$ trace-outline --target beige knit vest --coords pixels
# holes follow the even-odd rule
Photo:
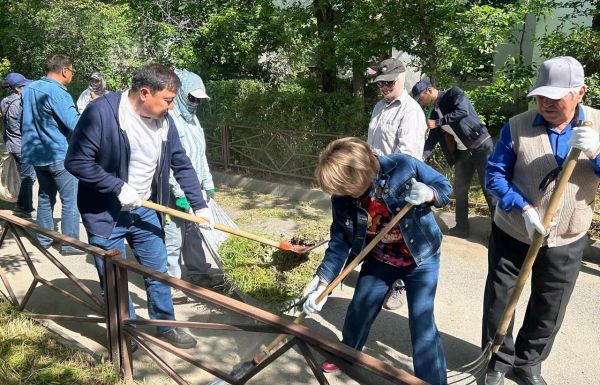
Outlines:
[[[558,166],[554,156],[548,135],[544,126],[531,126],[537,111],[527,111],[511,118],[509,122],[513,147],[517,157],[513,170],[512,183],[528,202],[536,208],[542,219],[557,181],[552,182],[543,192],[538,190],[540,183],[547,174]],[[556,226],[552,227],[546,243],[550,248],[565,245],[580,239],[589,228],[592,219],[596,192],[600,179],[595,175],[592,164],[582,152],[578,160],[567,187],[558,206],[554,219]],[[514,209],[507,213],[498,207],[495,211],[494,222],[506,233],[522,242],[530,244],[522,214],[519,209]],[[600,131],[600,110],[583,106],[586,120],[591,121],[595,130]]]

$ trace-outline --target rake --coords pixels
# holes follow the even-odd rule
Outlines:
[[[544,242],[546,236],[536,232],[533,240],[529,248],[517,279],[515,287],[513,291],[501,318],[501,322],[492,341],[487,344],[483,350],[482,354],[474,361],[449,372],[459,372],[447,377],[452,380],[448,384],[457,384],[467,380],[466,384],[471,384],[477,381],[486,371],[493,354],[498,352],[504,340],[511,320],[513,316],[519,299],[530,274],[538,253]],[[559,203],[566,188],[570,177],[580,155],[581,150],[572,147],[559,174],[554,172],[554,178],[559,177],[549,201],[542,223],[544,228],[548,228],[554,216]],[[591,122],[585,121],[580,124],[582,126],[592,126]],[[545,186],[547,186],[552,181],[546,181]],[[540,186],[542,190],[544,186]]]
[[[276,241],[248,232],[219,223],[215,223],[213,227],[218,230],[265,244],[282,250],[289,251],[299,254],[304,254],[309,252],[327,242],[329,240],[323,240],[311,246],[301,246],[293,245],[292,243],[283,241]],[[186,213],[179,210],[167,207],[150,201],[142,200],[142,206],[160,212],[192,222],[203,224],[208,223],[204,219],[191,214]]]
[[[361,251],[325,289],[316,300],[316,303],[320,303],[324,299],[335,289],[342,280],[358,266],[367,255],[385,236],[404,216],[414,206],[407,203],[390,221]],[[288,334],[281,334],[272,341],[261,353],[254,357],[252,361],[247,361],[237,365],[232,372],[231,375],[238,379],[243,377],[243,376],[267,357],[272,351],[286,340]],[[210,382],[208,385],[229,385],[225,380],[217,379]],[[307,314],[303,311],[293,322],[299,324],[306,318]]]

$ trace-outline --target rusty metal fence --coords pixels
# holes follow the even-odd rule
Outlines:
[[[319,153],[330,141],[346,135],[306,131],[297,131],[281,129],[276,130],[268,128],[226,124],[219,125],[208,123],[205,129],[205,134],[207,142],[207,156],[211,163],[223,167],[225,171],[232,170],[271,174],[309,181],[314,181],[313,173]]]
[[[46,230],[31,222],[4,212],[0,211],[2,230],[0,237],[0,250],[4,248],[7,235],[13,237],[33,277],[32,281],[25,295],[19,300],[12,287],[4,268],[0,268],[0,275],[4,288],[0,293],[13,304],[23,311],[37,286],[44,285],[57,293],[89,309],[94,315],[85,317],[53,314],[30,314],[32,318],[60,321],[91,322],[106,325],[107,349],[115,370],[129,383],[134,383],[133,362],[130,340],[135,340],[143,352],[155,361],[158,367],[178,384],[189,383],[152,348],[157,347],[174,355],[180,359],[234,385],[244,385],[291,348],[296,347],[299,353],[305,360],[319,384],[329,384],[314,356],[315,351],[338,364],[344,372],[362,384],[379,384],[384,378],[388,383],[402,385],[422,385],[426,383],[403,370],[395,368],[377,359],[322,336],[309,328],[239,301],[155,271],[124,258],[115,250],[104,250],[55,232]],[[284,334],[288,337],[285,343],[245,373],[236,376],[138,329],[138,325],[168,326],[238,332]],[[128,305],[128,273],[152,277],[197,299],[245,317],[255,322],[244,324],[208,323],[203,322],[130,319]],[[42,247],[34,237],[38,232],[53,239],[102,258],[104,262],[104,299],[100,298],[50,252]],[[85,299],[59,287],[43,277],[37,269],[26,245],[32,245],[73,283]],[[6,253],[0,252],[0,258],[5,257]]]

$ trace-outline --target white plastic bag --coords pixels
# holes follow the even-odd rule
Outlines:
[[[21,183],[20,176],[19,166],[13,156],[8,153],[4,153],[0,160],[0,200],[14,203],[17,201]]]

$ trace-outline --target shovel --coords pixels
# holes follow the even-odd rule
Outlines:
[[[228,226],[217,223],[216,222],[213,227],[218,230],[242,237],[248,239],[286,251],[290,251],[299,254],[305,254],[327,242],[327,240],[321,241],[314,245],[308,246],[298,246],[294,245],[289,242],[281,241],[278,242],[261,236]],[[148,201],[142,200],[142,206],[160,212],[192,222],[203,224],[208,222],[204,219],[194,215]]]
[[[500,323],[493,340],[487,344],[482,354],[474,361],[464,366],[452,371],[461,372],[459,374],[447,377],[462,376],[466,373],[475,378],[469,384],[474,382],[485,373],[493,353],[497,353],[503,342],[511,320],[514,314],[518,301],[530,274],[538,253],[546,237],[537,231],[529,248],[516,281],[513,291],[502,316]],[[572,147],[568,156],[564,163],[561,172],[557,174],[558,178],[542,222],[544,228],[548,228],[554,216],[558,206],[580,154],[581,150]],[[448,382],[452,384],[465,380],[465,377]],[[585,121],[580,124],[583,126],[592,126],[591,122]]]
[[[324,299],[334,290],[343,279],[359,265],[368,254],[404,216],[413,206],[407,203],[390,221],[362,250],[325,289],[316,300],[316,303],[320,303]],[[232,374],[235,378],[241,378],[268,356],[270,352],[286,340],[288,334],[281,334],[276,338],[259,354],[253,358],[253,360],[242,363],[235,368]],[[218,379],[212,381],[207,385],[226,385],[230,383],[223,380]],[[292,322],[299,324],[306,318],[307,314],[303,312]]]

